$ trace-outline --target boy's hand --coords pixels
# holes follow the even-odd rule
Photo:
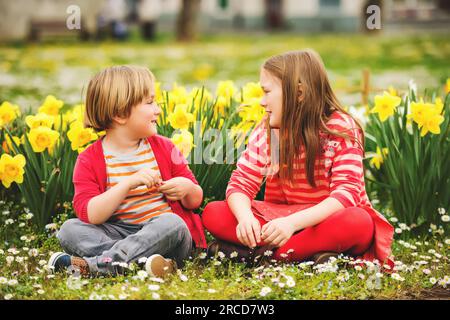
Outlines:
[[[147,168],[143,168],[132,175],[128,177],[128,181],[130,188],[130,190],[142,185],[146,185],[149,188],[161,185],[162,181],[161,177],[158,171]]]
[[[160,186],[158,190],[164,194],[168,200],[172,201],[176,201],[181,200],[188,194],[192,187],[193,182],[187,178],[181,177],[176,177],[169,180],[162,182],[162,186]]]

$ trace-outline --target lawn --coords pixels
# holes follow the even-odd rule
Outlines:
[[[72,105],[82,102],[82,92],[92,74],[104,67],[117,64],[134,64],[147,66],[152,70],[165,89],[169,89],[174,82],[190,87],[204,85],[212,91],[218,81],[230,79],[241,85],[250,81],[258,81],[260,64],[267,58],[274,54],[309,47],[315,49],[323,58],[334,88],[345,105],[353,105],[361,102],[360,88],[362,79],[362,70],[368,68],[371,72],[370,84],[375,93],[391,85],[402,90],[407,89],[408,81],[413,79],[420,88],[435,87],[445,82],[450,66],[450,42],[444,34],[423,34],[403,36],[325,35],[302,36],[294,34],[255,34],[251,35],[223,35],[203,38],[199,42],[188,44],[180,44],[172,41],[171,37],[164,36],[154,43],[147,43],[137,40],[125,43],[110,42],[92,43],[57,43],[0,45],[0,100],[12,100],[24,109],[35,108],[50,92]]]
[[[135,265],[131,265],[127,275],[118,277],[82,278],[66,274],[51,274],[45,266],[47,261],[52,253],[61,250],[54,233],[61,224],[59,220],[48,226],[48,231],[44,234],[34,234],[30,215],[16,204],[0,202],[0,223],[4,226],[0,233],[2,241],[0,252],[0,298],[7,299],[217,299],[418,299],[450,299],[449,254],[450,240],[435,230],[430,230],[428,240],[421,239],[401,240],[395,241],[393,248],[396,264],[392,273],[379,273],[379,264],[367,262],[361,266],[349,257],[343,256],[329,263],[315,266],[308,262],[293,264],[280,264],[274,263],[269,267],[261,266],[247,269],[243,264],[232,262],[226,257],[219,256],[207,261],[201,253],[189,260],[184,268],[165,279],[148,277],[145,271],[139,270]],[[398,225],[394,218],[390,220],[396,227],[403,227]],[[68,215],[62,214],[59,219],[65,220]]]

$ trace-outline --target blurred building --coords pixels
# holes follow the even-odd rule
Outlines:
[[[384,0],[384,7],[383,9],[386,27],[390,30],[419,30],[437,29],[449,31],[450,23],[450,0]]]
[[[68,15],[67,8],[72,5],[76,5],[80,7],[82,22],[82,27],[84,31],[91,33],[95,32],[96,26],[96,16],[100,9],[103,1],[81,0],[0,0],[0,40],[18,40],[28,38],[32,32],[33,26],[46,25],[50,33],[60,34],[65,33],[69,34],[73,30],[64,29]],[[78,34],[78,31],[73,32]]]
[[[369,3],[382,3],[382,29],[389,30],[407,28],[417,29],[426,28],[448,28],[449,20],[450,0],[381,0],[377,1],[363,0],[202,0],[198,19],[200,32],[211,32],[284,30],[298,32],[355,32],[362,31],[366,18],[365,9]],[[23,39],[28,38],[33,27],[64,33],[64,25],[68,15],[66,11],[70,5],[77,5],[81,8],[82,30],[87,35],[98,34],[108,22],[108,6],[112,4],[123,9],[113,11],[115,18],[115,25],[121,27],[124,19],[129,24],[147,23],[143,30],[151,37],[157,24],[157,31],[174,32],[178,13],[181,9],[182,0],[152,0],[153,4],[158,2],[157,14],[139,12],[140,8],[152,8],[152,5],[140,5],[141,0],[13,0],[0,0],[0,40],[11,39]],[[156,15],[157,21],[151,20]]]
[[[246,30],[251,31],[272,29],[291,30],[304,32],[339,31],[359,31],[361,10],[365,0],[202,0],[200,18],[200,26],[202,30],[213,31]],[[172,25],[180,6],[181,0],[163,0],[165,8],[161,23],[167,27]]]

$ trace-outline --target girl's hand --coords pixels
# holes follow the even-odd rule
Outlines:
[[[162,181],[161,177],[158,171],[147,168],[143,168],[132,175],[128,177],[126,181],[129,185],[130,190],[142,185],[146,185],[148,189],[149,188],[160,185]]]
[[[236,231],[237,237],[241,243],[253,249],[261,240],[261,226],[259,221],[253,215],[243,219],[237,224]]]
[[[269,222],[263,226],[262,230],[262,234],[261,238],[266,244],[270,244],[276,247],[280,247],[284,245],[291,237],[295,231],[292,223],[285,218],[278,218]]]
[[[181,200],[189,193],[192,188],[193,182],[187,178],[181,177],[176,177],[169,180],[162,182],[162,186],[159,187],[158,191],[164,194],[168,200],[172,201],[176,201]]]

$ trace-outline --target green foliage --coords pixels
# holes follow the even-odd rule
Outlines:
[[[402,101],[396,113],[383,122],[374,114],[370,114],[368,123],[366,127],[366,139],[372,147],[387,148],[388,152],[379,170],[371,166],[367,166],[373,178],[367,178],[371,182],[376,183],[387,197],[394,213],[397,218],[411,227],[413,234],[426,234],[431,223],[439,226],[442,222],[438,209],[442,208],[448,213],[450,206],[450,198],[447,191],[450,187],[450,167],[448,163],[450,156],[450,138],[449,134],[450,126],[450,95],[445,100],[442,114],[446,120],[440,125],[441,134],[435,134],[429,133],[421,138],[420,132],[421,130],[416,122],[407,120],[410,113],[411,103],[419,101],[414,92],[410,92]],[[435,96],[427,98],[434,100]]]

